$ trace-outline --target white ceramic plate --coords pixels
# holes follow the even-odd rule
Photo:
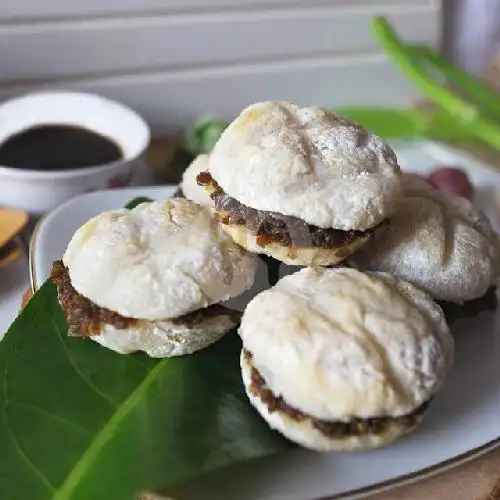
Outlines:
[[[457,343],[456,365],[444,389],[433,402],[427,419],[418,431],[388,447],[376,451],[346,454],[316,454],[300,450],[232,468],[231,472],[224,470],[187,487],[189,495],[207,500],[226,498],[233,500],[298,500],[323,498],[336,499],[358,498],[439,472],[477,456],[500,444],[500,312],[496,314],[484,314],[475,319],[461,322],[454,327]],[[31,252],[31,265],[33,284],[35,289],[48,278],[52,262],[61,257],[72,234],[85,221],[104,210],[121,207],[136,196],[147,196],[154,199],[165,199],[173,193],[173,187],[133,188],[94,193],[75,198],[47,216],[39,225],[32,239]],[[500,210],[494,207],[495,185],[500,189],[500,173],[470,157],[450,148],[429,142],[415,142],[408,144],[399,143],[394,145],[403,169],[419,172],[429,172],[439,164],[458,165],[467,170],[476,187],[476,198],[478,206],[491,216],[495,227],[499,230]]]

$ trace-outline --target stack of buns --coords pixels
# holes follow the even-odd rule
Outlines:
[[[102,214],[82,227],[75,235],[63,259],[54,266],[54,279],[72,334],[88,336],[121,354],[141,350],[158,357],[186,354],[205,347],[239,324],[242,378],[249,401],[273,429],[302,446],[319,451],[341,451],[372,448],[388,444],[418,427],[453,366],[454,341],[448,325],[457,318],[496,308],[496,280],[500,271],[499,239],[486,218],[465,199],[439,191],[415,175],[402,173],[392,148],[364,128],[322,108],[302,108],[287,102],[262,102],[246,108],[225,130],[210,154],[198,157],[186,171],[175,199],[162,203],[144,204],[131,211],[119,210]],[[251,298],[242,315],[231,310],[227,301],[248,291],[255,282],[256,253],[286,265],[298,266],[298,270]],[[73,313],[82,306],[92,312],[90,324]]]

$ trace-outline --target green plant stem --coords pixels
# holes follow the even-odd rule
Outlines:
[[[441,71],[447,79],[449,81],[461,89],[466,91],[469,98],[484,107],[485,111],[495,115],[500,121],[500,94],[494,91],[480,81],[445,58],[435,51],[428,47],[422,46],[412,46],[413,55],[430,64]]]
[[[478,138],[495,148],[500,149],[500,127],[482,115],[477,107],[461,99],[444,88],[440,83],[436,82],[417,65],[413,56],[411,48],[402,43],[385,18],[381,17],[375,17],[372,23],[374,34],[383,48],[403,74],[421,90],[427,98],[437,103],[446,111],[459,120]]]

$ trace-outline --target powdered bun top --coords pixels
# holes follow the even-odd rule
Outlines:
[[[126,317],[152,320],[173,318],[241,294],[253,284],[256,266],[255,258],[239,247],[219,229],[208,210],[188,200],[178,198],[162,202],[144,203],[131,210],[121,209],[103,213],[88,222],[75,233],[62,260],[68,268],[73,287],[80,293],[101,307],[107,308]]]
[[[325,228],[365,230],[376,226],[390,214],[400,192],[400,171],[394,152],[381,139],[345,118],[317,107],[301,108],[288,102],[263,102],[247,107],[225,130],[210,155],[209,166],[210,173],[226,193],[240,202],[255,209],[273,211],[300,218],[310,224]]]
[[[440,388],[453,363],[454,343],[441,310],[427,294],[410,284],[382,273],[367,274],[350,268],[305,268],[295,274],[284,277],[272,288],[257,295],[248,305],[241,322],[240,333],[244,346],[252,355],[252,362],[260,372],[275,395],[281,395],[289,405],[317,419],[347,421],[355,417],[365,418],[406,415],[414,411],[433,396]]]
[[[192,161],[183,174],[182,181],[180,186],[184,195],[186,198],[204,206],[213,207],[214,204],[209,195],[202,186],[198,185],[196,178],[199,173],[208,170],[208,155],[204,154],[200,154]]]
[[[353,258],[354,262],[364,269],[388,272],[408,281],[425,290],[436,299],[450,301],[459,303],[483,296],[498,277],[500,255],[497,235],[493,230],[487,218],[466,199],[439,191],[415,175],[403,174],[404,194],[387,226],[380,231],[372,242]]]

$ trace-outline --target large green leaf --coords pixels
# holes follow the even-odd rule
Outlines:
[[[234,332],[211,347],[190,356],[157,361],[142,355],[119,355],[89,340],[68,337],[65,320],[57,302],[55,288],[47,282],[36,294],[9,330],[0,345],[1,408],[0,435],[0,500],[130,500],[144,490],[168,491],[171,486],[228,464],[273,453],[289,446],[262,421],[247,402],[240,379],[239,362],[240,342]]]

